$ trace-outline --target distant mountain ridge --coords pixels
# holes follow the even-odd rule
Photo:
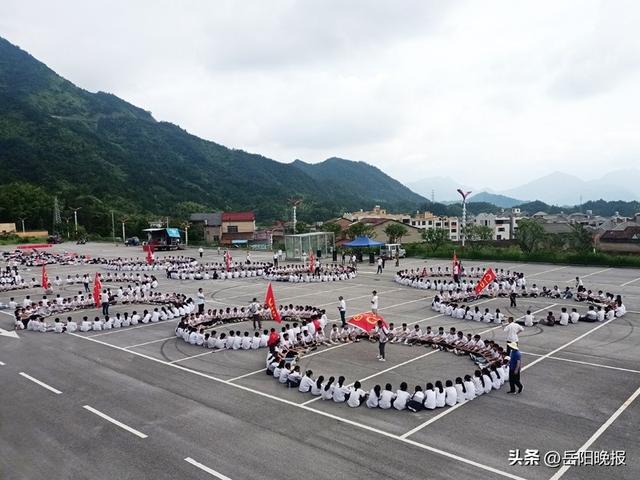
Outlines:
[[[415,209],[424,199],[378,169],[363,163],[334,158],[313,166],[300,161],[287,164],[201,139],[170,123],[156,121],[150,113],[108,93],[92,93],[77,87],[19,48],[0,37],[0,164],[3,174],[0,178],[4,197],[0,196],[0,216],[10,221],[26,215],[28,226],[51,228],[52,196],[57,196],[64,207],[82,205],[83,225],[109,233],[112,208],[120,215],[143,214],[170,215],[183,218],[186,211],[195,209],[254,210],[262,223],[289,216],[288,197],[304,198],[298,217],[310,221],[378,204],[390,210]]]
[[[468,200],[469,203],[474,202],[474,203],[481,202],[490,203],[499,207],[506,208],[511,208],[516,206],[525,202],[521,200],[503,195],[493,193],[485,192],[481,192],[471,196]]]

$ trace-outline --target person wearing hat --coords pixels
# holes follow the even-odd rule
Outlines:
[[[523,386],[520,380],[520,375],[522,363],[521,358],[521,352],[519,351],[518,344],[514,342],[509,342],[508,345],[511,351],[509,358],[509,381],[510,389],[507,393],[514,394],[518,394],[522,392]],[[519,389],[516,391],[516,386]]]
[[[509,347],[509,343],[515,343],[517,346],[519,339],[518,334],[525,330],[522,326],[515,322],[513,317],[509,317],[507,325],[504,328],[504,332],[506,333],[507,349],[507,355],[509,355],[511,351]]]

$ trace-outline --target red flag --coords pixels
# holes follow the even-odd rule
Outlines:
[[[476,295],[480,294],[490,283],[494,281],[497,277],[495,273],[492,268],[488,268],[478,283],[475,287],[474,291],[475,291]]]
[[[313,252],[314,251],[310,251],[309,258],[309,271],[313,273],[315,269],[315,256]]]
[[[50,287],[50,283],[48,277],[45,264],[43,262],[42,267],[42,276],[41,283],[42,287],[46,290]]]
[[[148,265],[154,264],[153,263],[154,259],[153,254],[153,247],[150,243],[146,248],[147,253],[146,260]]]
[[[452,270],[453,274],[457,273],[456,272],[456,266],[458,262],[458,259],[455,251],[455,249],[453,253]]]
[[[278,345],[280,341],[280,336],[277,332],[273,331],[275,332],[270,332],[267,344],[268,347],[272,347]]]
[[[276,300],[273,291],[271,281],[268,286],[265,299],[265,303],[270,310],[272,319],[278,323],[281,323],[282,320],[276,305]]]
[[[364,312],[355,315],[349,319],[347,323],[355,326],[365,331],[365,332],[369,332],[374,329],[377,325],[378,320],[382,320],[384,327],[388,326],[387,324],[381,316],[373,314],[372,312]]]
[[[101,304],[100,300],[102,289],[100,274],[96,273],[95,275],[93,289],[93,297],[96,307],[100,307]]]
[[[232,258],[230,252],[228,251],[226,251],[224,255],[226,267],[226,270],[228,273],[231,269],[231,262]]]

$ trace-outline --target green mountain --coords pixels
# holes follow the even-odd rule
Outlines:
[[[139,230],[148,217],[170,215],[176,222],[195,210],[255,210],[259,221],[266,222],[288,216],[287,198],[296,196],[304,199],[299,212],[300,218],[308,221],[326,218],[351,210],[382,204],[390,210],[414,209],[425,200],[375,168],[361,162],[331,159],[318,165],[310,165],[297,161],[291,164],[283,164],[258,155],[231,149],[197,137],[170,123],[156,121],[150,113],[108,93],[92,93],[77,87],[19,48],[0,37],[0,164],[3,174],[0,178],[0,221],[16,221],[18,217],[26,217],[27,228],[51,228],[53,196],[57,196],[63,207],[63,217],[68,217],[70,208],[80,207],[79,220],[88,230],[108,234],[111,230],[111,210],[118,217],[127,216]]]
[[[490,193],[485,191],[472,195],[467,202],[472,203],[490,203],[499,207],[506,208],[511,208],[523,203],[525,203],[524,201],[511,197],[499,194]]]

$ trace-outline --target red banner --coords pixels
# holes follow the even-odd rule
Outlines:
[[[497,277],[495,273],[492,268],[487,269],[484,274],[479,281],[474,290],[478,296],[488,285],[494,281]]]
[[[42,273],[41,286],[46,290],[50,287],[50,283],[48,277],[45,264],[43,264],[42,267]]]
[[[154,259],[153,252],[153,246],[150,244],[146,246],[146,249],[147,253],[146,258],[147,264],[149,265],[153,264]]]
[[[102,290],[101,278],[99,273],[95,274],[93,289],[93,297],[96,307],[100,307],[101,303],[100,299]]]
[[[228,273],[231,269],[231,262],[232,258],[230,252],[228,251],[226,251],[224,255],[225,262],[226,266],[226,270]]]
[[[314,272],[315,268],[315,256],[313,252],[314,251],[311,251],[309,257],[309,270],[312,274]]]
[[[282,320],[276,305],[276,300],[273,291],[271,282],[269,282],[267,290],[265,300],[265,305],[270,309],[272,319],[278,323],[281,323]]]
[[[28,244],[24,245],[19,245],[15,248],[20,249],[33,249],[50,248],[54,245],[51,244]]]
[[[374,329],[377,325],[378,320],[382,321],[384,326],[387,326],[387,324],[382,317],[371,312],[364,312],[355,315],[350,318],[347,323],[348,323],[363,330],[368,333]]]

